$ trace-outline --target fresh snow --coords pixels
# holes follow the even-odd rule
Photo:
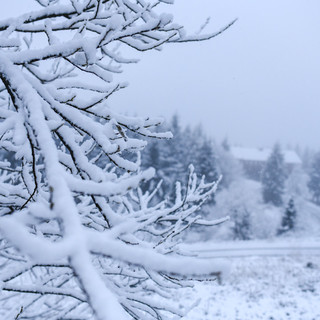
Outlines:
[[[191,297],[199,297],[202,301],[182,319],[186,320],[259,320],[320,320],[320,256],[293,256],[271,257],[252,257],[234,259],[230,260],[231,268],[229,274],[224,277],[221,285],[216,282],[210,283],[200,283],[192,290],[186,291],[178,297],[179,302],[192,304]]]
[[[157,175],[151,164],[142,170],[140,153],[147,146],[148,138],[171,139],[173,134],[160,130],[164,119],[133,117],[118,114],[107,103],[111,95],[126,87],[127,83],[116,83],[114,74],[121,73],[123,64],[136,63],[137,59],[123,58],[120,51],[123,45],[137,51],[160,50],[163,44],[207,40],[220,34],[232,25],[233,21],[219,31],[204,35],[187,35],[183,27],[173,22],[172,15],[159,12],[158,2],[119,0],[115,1],[37,0],[40,8],[16,18],[0,21],[0,145],[4,158],[11,157],[13,162],[1,161],[0,192],[0,319],[7,319],[23,319],[45,320],[68,319],[92,320],[175,319],[190,311],[183,319],[281,319],[316,318],[320,315],[312,308],[319,297],[319,243],[317,239],[301,241],[285,239],[274,241],[228,242],[181,244],[189,239],[184,233],[189,227],[202,228],[216,226],[228,220],[230,209],[241,207],[253,211],[254,225],[261,228],[256,236],[262,238],[275,234],[281,214],[280,210],[262,204],[256,192],[260,190],[260,184],[244,180],[230,181],[217,197],[219,215],[208,219],[198,209],[217,190],[218,178],[198,177],[192,164],[184,182],[171,183],[174,196],[161,194],[161,181],[153,187],[142,188]],[[236,158],[246,160],[265,161],[271,151],[233,148]],[[299,219],[312,224],[320,210],[305,199],[300,201]],[[301,163],[293,152],[285,151],[285,162]],[[219,159],[221,166],[229,167],[234,161],[225,152],[225,157]],[[304,228],[315,234],[319,226]],[[165,4],[172,4],[174,0],[161,0]]]

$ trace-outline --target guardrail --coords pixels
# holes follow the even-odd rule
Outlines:
[[[234,258],[254,256],[272,256],[297,255],[295,256],[304,255],[320,255],[320,242],[294,242],[286,243],[282,242],[242,241],[240,242],[230,242],[210,244],[208,243],[204,243],[193,245],[182,245],[180,249],[188,251],[202,258]]]

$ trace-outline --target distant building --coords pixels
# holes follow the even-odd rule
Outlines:
[[[253,148],[235,147],[231,147],[230,150],[231,154],[238,160],[240,161],[243,167],[245,175],[250,179],[260,181],[262,172],[267,161],[273,149],[265,148]],[[301,160],[295,151],[289,150],[282,150],[283,155],[287,173],[289,174],[293,169],[302,164]]]

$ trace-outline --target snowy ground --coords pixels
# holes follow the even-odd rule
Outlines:
[[[231,267],[229,274],[224,278],[221,286],[217,283],[198,284],[192,292],[185,293],[181,300],[189,300],[192,295],[202,299],[201,303],[182,319],[189,320],[249,320],[253,319],[274,320],[320,320],[320,256],[293,256],[291,257],[251,257],[230,259]]]

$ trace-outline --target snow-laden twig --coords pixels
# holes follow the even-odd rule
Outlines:
[[[126,45],[138,51],[154,50],[167,43],[207,40],[227,29],[233,22],[218,32],[206,35],[186,36],[182,26],[174,23],[171,15],[158,13],[154,8],[161,2],[169,4],[171,0],[156,2],[121,0],[114,1],[102,0],[35,0],[41,8],[14,18],[0,21],[0,77],[2,84],[0,91],[0,146],[7,161],[0,161],[0,280],[3,297],[0,301],[0,316],[5,319],[14,305],[23,300],[23,309],[18,319],[36,319],[95,318],[99,320],[118,319],[163,319],[169,314],[180,316],[184,313],[170,301],[172,289],[192,285],[188,278],[195,278],[221,271],[224,265],[181,254],[176,246],[183,232],[193,224],[215,225],[224,221],[206,221],[196,214],[200,206],[216,189],[217,183],[204,183],[203,179],[199,181],[192,166],[186,188],[177,184],[175,201],[171,204],[164,199],[157,203],[154,199],[161,185],[144,193],[139,187],[142,182],[152,179],[155,170],[140,171],[140,153],[146,145],[145,137],[171,139],[171,133],[155,130],[163,121],[158,118],[144,118],[124,116],[110,109],[106,104],[110,96],[126,87],[127,83],[114,83],[113,74],[121,72],[122,64],[137,63],[136,59],[125,58],[120,54],[119,45]],[[157,294],[162,300],[155,300]]]

